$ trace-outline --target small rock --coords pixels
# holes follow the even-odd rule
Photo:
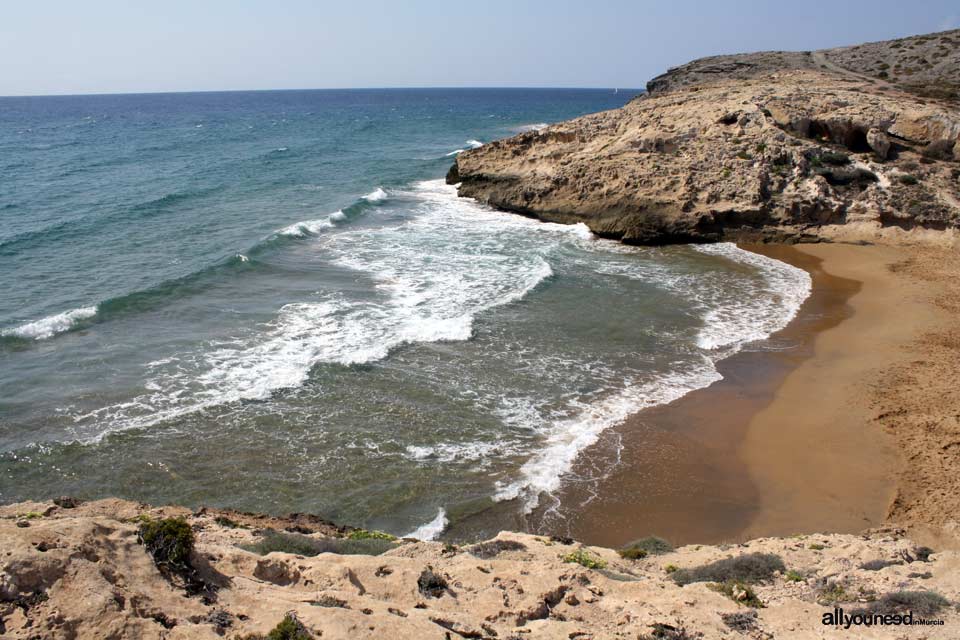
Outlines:
[[[564,600],[567,605],[571,606],[575,606],[579,605],[579,601],[575,594],[571,593],[566,596]]]

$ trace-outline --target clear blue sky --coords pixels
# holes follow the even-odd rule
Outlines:
[[[315,1],[299,0],[0,0],[0,95],[344,87],[501,86],[642,87],[649,78],[674,65],[705,55],[772,49],[798,50],[830,47],[960,27],[960,1],[845,0],[793,2],[728,0],[724,2],[587,0],[582,1],[484,0]]]

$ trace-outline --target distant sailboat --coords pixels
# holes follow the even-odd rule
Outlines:
[[[615,88],[614,90],[614,94],[617,94],[618,92],[618,88]]]

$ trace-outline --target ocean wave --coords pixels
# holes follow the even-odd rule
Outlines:
[[[275,319],[243,337],[206,347],[204,351],[178,356],[176,365],[164,368],[152,376],[155,390],[124,404],[103,408],[77,417],[78,422],[95,424],[99,433],[81,440],[94,443],[110,432],[144,427],[213,406],[240,401],[263,400],[280,390],[303,386],[315,366],[322,363],[351,366],[384,360],[392,350],[406,344],[470,340],[476,316],[488,310],[520,300],[554,275],[543,253],[515,246],[517,225],[541,224],[505,216],[457,196],[455,191],[440,180],[420,183],[401,195],[410,214],[404,223],[376,228],[345,229],[322,237],[324,256],[333,265],[361,273],[375,282],[378,299],[360,301],[323,293],[319,301],[289,303],[280,309]],[[561,226],[536,226],[558,238],[582,232]],[[478,254],[473,249],[483,242],[493,250]],[[536,247],[549,246],[537,240]]]
[[[484,143],[480,141],[473,139],[465,141],[466,147],[464,148],[456,149],[444,155],[447,157],[459,155],[468,149],[475,149],[481,147]]]
[[[76,309],[53,315],[12,328],[0,331],[1,336],[37,340],[43,340],[68,331],[78,326],[83,321],[94,317],[98,311],[98,306],[90,306]]]
[[[449,523],[444,509],[439,507],[437,515],[434,519],[420,526],[409,533],[400,537],[408,538],[412,538],[424,541],[428,541],[436,539],[446,528]]]
[[[379,202],[384,200],[388,197],[388,193],[381,187],[379,187],[372,192],[363,196],[363,199],[369,202]]]
[[[303,238],[312,235],[317,235],[326,229],[334,228],[336,221],[333,217],[338,214],[342,214],[342,210],[321,219],[301,221],[280,229],[277,234],[285,236]]]

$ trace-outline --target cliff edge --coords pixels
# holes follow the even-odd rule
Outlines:
[[[586,224],[596,234],[634,244],[658,244],[746,239],[797,241],[850,240],[953,239],[960,225],[960,30],[815,52],[770,52],[704,58],[673,69],[649,82],[648,92],[619,109],[580,117],[460,153],[446,180],[460,184],[459,193],[496,207],[554,222]]]

